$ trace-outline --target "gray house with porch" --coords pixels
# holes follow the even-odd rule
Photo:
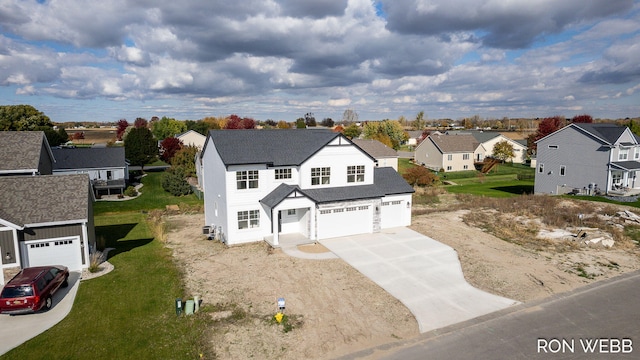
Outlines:
[[[535,194],[564,194],[572,192],[586,194],[604,193],[615,195],[623,195],[640,193],[640,138],[631,132],[629,128],[612,124],[573,123],[537,141],[537,165],[535,179]]]

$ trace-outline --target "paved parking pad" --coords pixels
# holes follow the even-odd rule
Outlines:
[[[47,330],[65,318],[70,313],[80,282],[80,272],[71,272],[69,278],[69,286],[66,288],[62,288],[53,295],[53,305],[50,311],[30,314],[12,316],[4,314],[0,314],[0,355],[5,353]]]
[[[517,301],[494,295],[475,288],[466,282],[457,254],[454,249],[408,228],[392,228],[378,233],[358,235],[323,240],[319,242],[402,302],[415,316],[419,325],[420,332],[426,332],[484,315],[519,303]]]

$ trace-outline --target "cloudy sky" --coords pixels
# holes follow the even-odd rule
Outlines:
[[[0,104],[31,104],[56,121],[113,121],[155,116],[188,119],[234,114],[256,118],[292,121],[310,111],[319,120],[329,117],[339,121],[347,108],[356,111],[362,119],[397,119],[401,114],[412,120],[420,110],[429,118],[462,118],[479,114],[482,118],[568,116],[586,113],[596,117],[619,118],[640,116],[640,0],[306,0],[120,0],[98,1],[74,0],[0,0]]]

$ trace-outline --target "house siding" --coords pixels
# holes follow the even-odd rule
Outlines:
[[[537,163],[534,190],[536,194],[555,194],[568,192],[575,188],[589,188],[590,184],[596,184],[600,188],[605,188],[608,180],[607,176],[610,153],[609,148],[603,142],[572,127],[567,127],[537,142]],[[565,176],[560,176],[560,166],[566,166]],[[543,173],[539,172],[539,166],[543,166]]]
[[[438,171],[443,168],[443,155],[440,151],[431,140],[427,138],[416,148],[414,157],[416,162],[423,165],[428,168],[433,170]]]
[[[48,147],[43,140],[41,147],[38,171],[39,169],[39,175],[52,175],[53,164],[52,160],[50,156],[50,151]]]

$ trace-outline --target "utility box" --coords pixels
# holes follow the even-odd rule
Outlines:
[[[177,298],[175,302],[175,307],[176,315],[179,316],[181,315],[183,306],[181,298]]]

